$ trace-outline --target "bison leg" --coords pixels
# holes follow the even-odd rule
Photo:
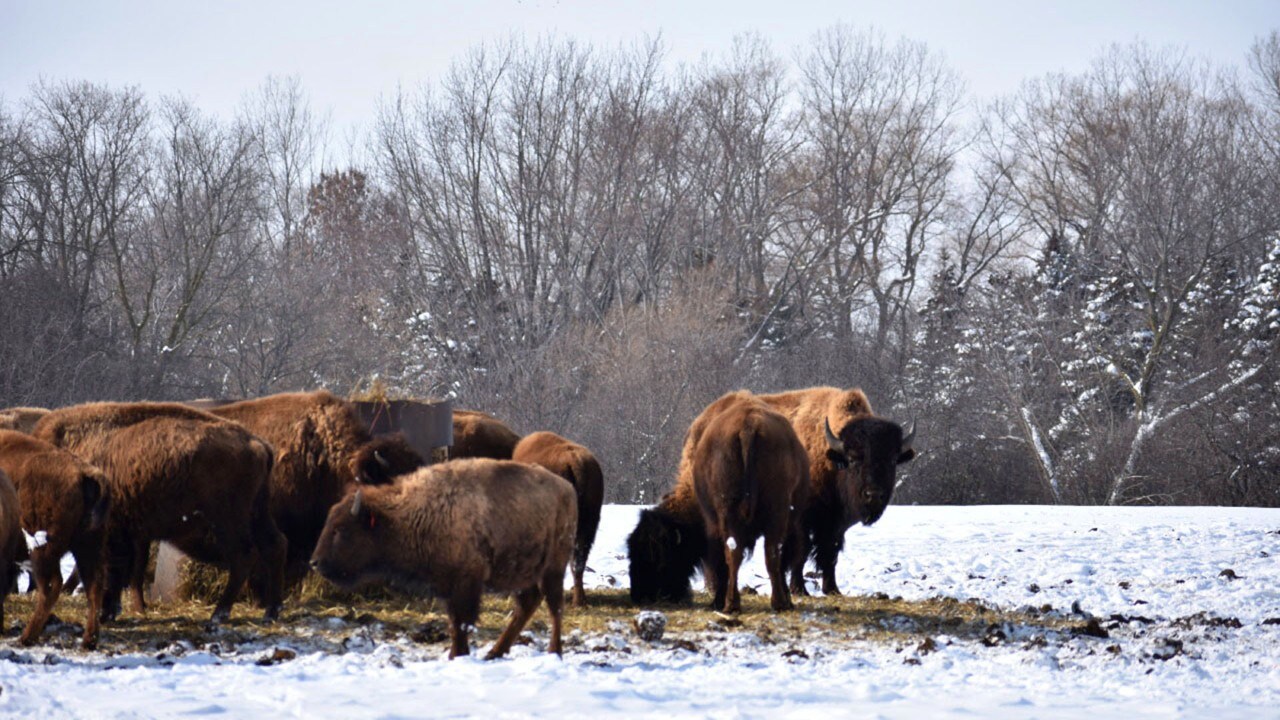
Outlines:
[[[743,559],[745,548],[731,536],[724,544],[725,561],[727,565],[726,594],[723,610],[727,613],[741,613],[741,598],[738,583],[738,572]]]
[[[793,522],[788,540],[784,543],[782,552],[783,562],[787,566],[790,578],[789,589],[792,597],[808,597],[809,593],[804,577],[804,567],[810,553],[810,548],[807,534],[798,522]]]
[[[447,601],[447,611],[450,620],[451,644],[449,659],[461,656],[469,655],[469,632],[478,620],[482,590],[479,584],[457,587]]]
[[[536,610],[542,599],[542,591],[535,586],[518,591],[515,596],[515,606],[511,620],[484,659],[489,660],[498,658],[507,654],[512,644]]]
[[[150,541],[139,540],[134,543],[129,570],[129,586],[135,612],[143,615],[146,610],[146,605],[144,593],[144,586],[147,568],[150,558]]]
[[[765,537],[765,559],[766,567],[771,583],[771,607],[775,612],[791,610],[793,605],[787,585],[785,572],[782,560],[782,543],[777,537]]]
[[[562,657],[563,653],[561,636],[564,601],[564,583],[563,572],[550,571],[544,578],[542,584],[542,589],[552,620],[548,651]]]
[[[82,538],[78,544],[72,547],[72,553],[75,559],[77,570],[83,576],[87,605],[85,627],[81,645],[86,649],[94,649],[97,645],[99,634],[99,622],[102,610],[105,586],[105,568],[102,563],[102,554],[103,542],[100,534],[95,533],[86,538]]]
[[[835,568],[840,548],[839,539],[824,535],[815,538],[815,563],[822,575],[822,592],[827,595],[841,595],[837,585]]]
[[[37,641],[45,626],[62,589],[63,584],[59,565],[60,553],[54,553],[48,545],[32,551],[32,564],[31,579],[37,593],[36,604],[29,621],[20,638],[21,645],[30,646]]]
[[[279,530],[270,516],[267,488],[265,484],[255,500],[252,520],[253,545],[257,552],[257,564],[261,571],[262,581],[260,600],[264,608],[264,620],[273,621],[278,618],[282,607],[285,568],[287,556],[287,540]]]
[[[722,543],[712,540],[708,540],[708,553],[703,563],[704,582],[707,592],[712,596],[711,608],[718,611],[723,607],[726,599],[728,570]]]

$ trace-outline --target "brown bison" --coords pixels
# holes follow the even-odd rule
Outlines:
[[[13,485],[8,476],[0,469],[0,635],[7,629],[4,622],[4,602],[14,585],[19,567],[28,557],[28,550],[20,520],[20,511],[18,497]]]
[[[701,560],[715,608],[737,613],[741,606],[737,575],[744,555],[762,535],[765,539],[766,562],[772,585],[771,606],[778,611],[792,608],[783,562],[799,568],[803,565],[801,521],[809,493],[807,457],[789,422],[746,391],[727,394],[710,405],[695,420],[686,436],[676,488],[655,508],[642,512],[640,523],[628,540],[632,598],[638,602],[684,600],[689,594],[689,578]]]
[[[44,408],[28,407],[14,407],[0,410],[0,430],[14,430],[26,433],[30,433],[37,422],[50,411]]]
[[[36,424],[36,436],[68,450],[105,471],[113,506],[107,524],[108,580],[103,615],[112,619],[119,611],[119,593],[128,579],[138,611],[145,608],[141,590],[149,544],[154,540],[166,540],[195,559],[229,569],[230,579],[213,612],[213,621],[225,620],[249,573],[256,555],[270,571],[260,597],[267,619],[274,619],[280,612],[285,541],[269,515],[268,480],[274,460],[273,448],[238,424],[183,405],[168,403],[95,403],[56,410]]]
[[[482,457],[497,459],[511,459],[514,450],[520,439],[519,435],[501,421],[491,415],[479,411],[457,409],[453,410],[453,444],[450,448],[449,457],[453,459]]]
[[[565,480],[542,468],[509,461],[470,459],[429,466],[398,479],[394,484],[361,488],[332,508],[312,560],[312,567],[333,583],[346,588],[377,582],[412,593],[427,593],[444,598],[451,625],[450,658],[469,653],[468,631],[478,620],[483,590],[515,594],[516,606],[510,623],[487,655],[488,659],[504,656],[545,595],[552,620],[549,650],[560,655],[564,573],[572,552],[577,517],[574,490]]]
[[[426,464],[401,435],[373,438],[351,404],[326,391],[280,394],[213,407],[210,413],[237,422],[275,447],[276,459],[270,481],[270,508],[275,523],[288,540],[286,576],[290,584],[303,576],[331,507],[345,496],[356,483],[378,484]]]
[[[589,450],[554,433],[543,431],[529,434],[516,445],[512,457],[514,461],[539,465],[567,480],[573,485],[576,493],[578,517],[572,564],[573,586],[572,603],[577,606],[585,605],[583,577],[587,559],[597,534],[604,494],[602,470],[595,457]]]
[[[894,489],[897,466],[913,459],[914,430],[904,435],[901,425],[875,415],[864,393],[858,388],[843,390],[833,387],[817,387],[809,389],[757,396],[764,402],[789,419],[809,457],[812,494],[805,520],[806,555],[811,552],[823,577],[822,589],[825,594],[839,594],[835,571],[836,562],[848,528],[857,523],[871,525],[883,515]],[[792,574],[790,586],[794,594],[808,595],[800,572]]]
[[[84,648],[93,648],[97,643],[104,582],[101,563],[104,539],[103,528],[110,502],[107,481],[102,471],[68,452],[21,432],[0,429],[0,469],[13,480],[19,497],[22,524],[43,543],[30,550],[32,578],[37,592],[36,606],[20,640],[26,646],[38,640],[63,587],[60,559],[71,551],[85,580],[88,604],[83,639]]]

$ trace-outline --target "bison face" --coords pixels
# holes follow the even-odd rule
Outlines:
[[[389,484],[397,476],[409,473],[427,464],[423,457],[412,447],[401,433],[376,438],[360,447],[351,460],[351,473],[357,482],[370,485]]]
[[[379,527],[379,513],[363,502],[362,493],[358,491],[332,507],[311,560],[311,567],[328,580],[343,588],[352,588],[380,577],[380,560],[385,552]]]
[[[837,437],[827,425],[828,458],[840,473],[839,486],[850,521],[870,526],[881,517],[889,502],[896,483],[896,467],[911,460],[916,455],[913,449],[914,429],[904,436],[901,425],[881,418],[867,417],[848,423]]]
[[[684,602],[689,600],[691,592],[690,580],[695,568],[705,553],[706,540],[702,529],[679,522],[660,508],[642,510],[638,524],[628,539],[630,590],[632,601],[638,604],[647,604],[657,602]]]

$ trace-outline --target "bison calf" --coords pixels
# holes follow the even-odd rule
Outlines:
[[[518,462],[539,465],[567,480],[574,486],[577,500],[578,516],[572,564],[573,584],[572,602],[577,607],[585,604],[583,578],[586,562],[597,533],[603,500],[603,478],[601,468],[594,455],[586,448],[553,433],[544,431],[530,434],[521,440],[514,449],[512,459]]]
[[[97,643],[104,582],[100,559],[104,541],[103,528],[109,505],[106,479],[102,471],[65,451],[21,432],[0,429],[0,467],[13,481],[18,493],[23,525],[42,539],[42,544],[30,551],[33,581],[38,594],[35,608],[21,638],[23,645],[33,644],[39,637],[63,588],[63,580],[59,563],[65,553],[72,552],[85,583],[88,602],[83,638],[84,648],[93,648]]]
[[[487,660],[504,655],[545,596],[552,620],[550,651],[560,655],[564,573],[572,551],[577,518],[574,490],[567,482],[543,468],[507,461],[472,459],[426,467],[398,479],[395,484],[360,488],[332,508],[311,561],[312,567],[333,583],[346,588],[377,582],[408,592],[431,594],[444,598],[451,625],[450,658],[469,653],[468,631],[478,620],[483,590],[515,594],[516,606],[511,621],[487,655]]]

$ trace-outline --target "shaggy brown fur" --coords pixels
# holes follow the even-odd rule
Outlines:
[[[573,605],[581,607],[585,605],[583,578],[586,562],[596,536],[600,519],[604,492],[602,471],[594,455],[586,448],[551,432],[541,431],[526,436],[515,446],[512,459],[518,462],[540,465],[566,479],[574,486],[577,498],[578,520],[572,565],[574,587],[572,598]]]
[[[30,434],[35,425],[42,417],[50,412],[48,409],[32,407],[14,407],[0,410],[0,430],[14,430]]]
[[[817,387],[757,397],[789,419],[809,457],[812,494],[805,520],[806,539],[823,576],[823,593],[839,594],[835,573],[835,565],[848,528],[857,523],[869,525],[879,519],[889,502],[895,482],[896,466],[913,458],[915,453],[898,424],[875,416],[865,394],[858,388],[844,390],[833,387]],[[796,571],[790,580],[793,593],[807,595],[801,574]],[[844,444],[844,453],[834,452],[826,436],[827,422],[833,434]]]
[[[425,467],[391,485],[363,487],[331,509],[311,565],[326,578],[344,588],[379,582],[413,593],[429,593],[444,599],[451,623],[451,658],[469,653],[468,628],[477,622],[483,589],[515,594],[516,606],[511,621],[487,655],[487,659],[504,655],[545,596],[552,620],[549,650],[560,655],[564,573],[571,554],[577,518],[574,490],[567,482],[543,468],[507,461],[473,458]]]
[[[751,396],[746,390],[726,394],[709,405],[695,418],[686,434],[675,485],[654,507],[642,511],[636,527],[628,538],[630,593],[633,602],[640,604],[659,602],[687,602],[691,594],[690,578],[707,554],[706,531],[693,484],[693,463],[694,449],[709,424],[721,411]],[[714,574],[707,572],[708,583],[714,582]]]
[[[500,420],[484,412],[470,410],[454,409],[453,414],[453,443],[448,454],[451,459],[482,457],[497,459],[511,459],[515,447],[521,437]]]
[[[358,482],[388,482],[396,475],[410,472],[426,463],[401,436],[374,440],[350,403],[323,391],[279,394],[225,405],[211,409],[214,414],[240,423],[275,447],[276,459],[270,482],[270,505],[273,519],[288,541],[286,584],[294,584],[306,574],[308,562],[331,508]],[[377,461],[374,452],[387,461],[385,466]]]
[[[141,591],[149,543],[164,539],[197,560],[216,564],[229,570],[230,579],[213,613],[214,622],[227,618],[252,566],[255,551],[269,571],[261,599],[267,619],[274,619],[280,611],[285,542],[269,513],[268,481],[274,458],[272,447],[239,425],[182,405],[163,403],[96,403],[55,410],[37,424],[36,436],[67,449],[105,471],[113,508],[107,526],[109,570],[104,615],[109,618],[119,611],[119,591],[124,585],[126,571],[138,610],[146,608]]]
[[[729,589],[737,590],[736,576],[728,578],[734,554],[724,542],[732,536],[741,554],[765,532],[764,525],[782,519],[777,559],[780,564],[801,568],[804,557],[800,522],[810,488],[803,450],[797,456],[793,429],[746,390],[726,394],[707,406],[691,424],[685,438],[676,484],[657,506],[643,511],[628,543],[632,601],[643,604],[656,601],[683,602],[690,596],[690,578],[700,562],[715,608],[736,607]],[[770,449],[744,457],[741,431],[750,428],[748,448],[758,441]],[[772,600],[777,610],[790,607],[790,593],[777,591],[776,582]],[[758,485],[763,477],[770,487],[741,492],[750,485]]]
[[[794,551],[802,542],[802,520],[809,496],[808,463],[806,453],[787,419],[747,394],[734,392],[730,401],[704,425],[699,437],[693,439],[691,473],[707,536],[707,561],[715,594],[714,606],[732,614],[742,610],[737,575],[745,553],[763,536],[765,548],[765,563],[772,587],[771,606],[776,612],[793,608],[783,565],[785,543],[792,552],[795,573],[802,571],[804,555]]]
[[[18,497],[13,484],[4,472],[0,470],[0,635],[7,630],[4,620],[4,602],[13,586],[18,570],[18,565],[28,559],[27,546],[20,521],[20,513]]]
[[[37,642],[64,585],[59,560],[70,551],[85,582],[88,605],[83,638],[84,647],[91,650],[97,643],[104,582],[101,566],[105,522],[110,502],[106,479],[102,471],[67,452],[19,431],[0,430],[0,469],[12,479],[18,493],[23,526],[33,535],[41,531],[46,533],[46,544],[30,551],[33,581],[38,594],[35,608],[20,640],[25,646]]]

